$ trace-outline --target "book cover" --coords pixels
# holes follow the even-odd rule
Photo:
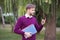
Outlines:
[[[37,31],[34,25],[35,24],[32,24],[28,26],[21,31],[26,32],[31,32],[32,35],[37,33]]]

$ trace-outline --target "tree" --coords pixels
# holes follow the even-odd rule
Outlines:
[[[0,0],[0,19],[2,19],[2,23],[4,28],[5,22],[4,18],[2,14],[3,14],[4,5],[3,1],[4,3],[4,0]],[[0,20],[0,22],[1,22],[1,21]]]
[[[12,0],[12,8],[14,15],[14,23],[15,23],[18,15],[17,10],[17,0]]]
[[[3,28],[5,24],[4,16],[1,14],[3,14],[1,5],[0,7],[0,11],[2,20]]]
[[[51,9],[50,7],[51,10],[50,15],[51,13],[50,18],[51,19],[47,20],[47,24],[45,34],[45,40],[56,40],[56,0],[52,0]]]
[[[45,32],[45,39],[43,40],[56,40],[56,0],[46,0],[45,3],[44,0],[41,0],[42,1],[44,1],[41,3],[42,5],[40,5],[40,1],[40,0],[36,0],[34,0],[33,3],[36,4],[37,8],[36,6],[36,14],[37,12],[36,17],[38,21],[39,24],[41,20],[42,15],[44,17],[45,17],[44,14],[46,14],[47,20],[47,24]],[[41,6],[43,8],[40,8],[40,6]],[[52,2],[51,3],[51,1],[52,1]]]

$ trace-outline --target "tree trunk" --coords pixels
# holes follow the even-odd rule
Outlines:
[[[51,19],[47,20],[47,24],[45,32],[45,39],[43,40],[56,40],[56,0],[54,0],[54,1],[51,5],[51,13],[50,18]]]
[[[5,23],[4,16],[1,14],[3,14],[2,9],[0,6],[0,11],[2,19],[3,28],[4,26],[5,28]]]
[[[17,11],[16,0],[12,0],[12,7],[14,15],[14,25],[17,19],[18,15]]]

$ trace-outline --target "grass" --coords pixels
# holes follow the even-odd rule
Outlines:
[[[9,30],[4,29],[0,29],[0,40],[21,40],[21,36],[14,33]]]
[[[60,32],[59,32],[57,33],[56,34],[56,40],[60,40]]]
[[[16,34],[12,32],[11,31],[11,27],[7,27],[3,28],[0,27],[0,40],[21,40],[22,36],[21,38],[21,35]],[[44,32],[42,32],[38,34],[37,35],[36,39],[39,40],[44,40]],[[56,36],[56,40],[60,40],[60,32],[58,32]]]

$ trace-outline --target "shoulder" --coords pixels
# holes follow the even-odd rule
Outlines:
[[[24,16],[21,16],[17,19],[24,19]]]
[[[19,20],[23,20],[24,18],[24,16],[22,16],[17,19]]]
[[[36,17],[33,16],[33,19],[36,20],[37,20]]]

